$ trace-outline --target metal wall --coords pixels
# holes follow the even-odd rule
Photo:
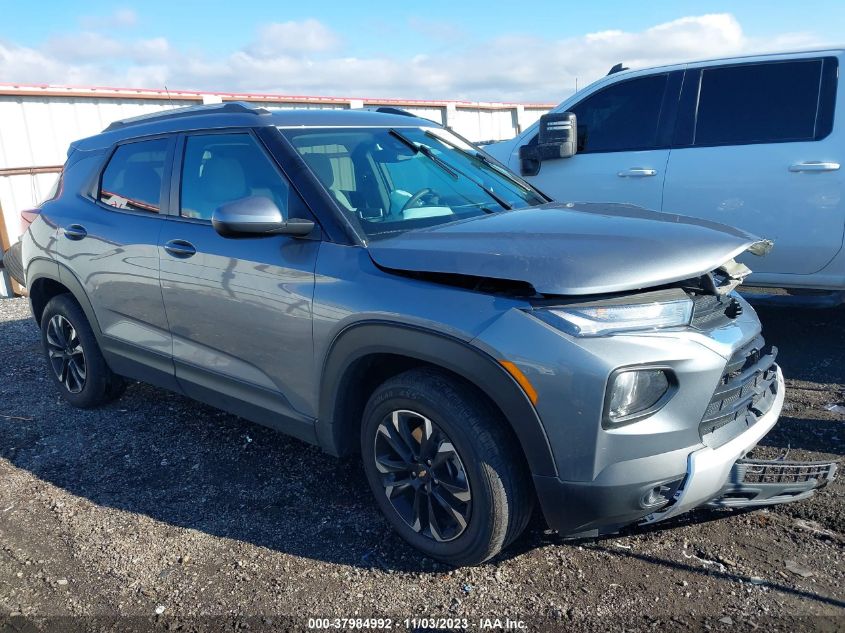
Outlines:
[[[418,116],[448,125],[470,140],[485,141],[510,138],[532,123],[552,106],[541,104],[532,105],[458,102],[408,102],[309,97],[288,97],[273,95],[226,95],[180,91],[167,94],[157,91],[97,88],[66,88],[35,86],[0,86],[0,204],[10,237],[14,242],[20,231],[19,211],[37,205],[50,192],[58,173],[32,173],[53,167],[57,171],[65,159],[68,146],[74,140],[95,134],[115,120],[177,107],[242,99],[266,108],[354,108],[384,105],[402,108]]]

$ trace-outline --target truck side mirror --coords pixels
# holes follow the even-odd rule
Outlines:
[[[542,161],[571,157],[577,153],[577,116],[572,112],[564,112],[562,113],[549,113],[540,117],[537,144],[520,146],[521,174],[525,176],[532,176],[539,173],[540,165]]]

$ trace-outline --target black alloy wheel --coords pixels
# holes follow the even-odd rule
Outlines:
[[[414,531],[439,542],[450,541],[460,536],[466,529],[470,518],[472,496],[465,467],[452,442],[442,429],[425,416],[415,411],[399,409],[386,416],[377,429],[374,451],[375,465],[380,474],[385,495],[398,514]]]
[[[72,394],[79,394],[84,388],[87,374],[86,367],[85,353],[77,331],[69,321],[61,314],[55,314],[48,322],[46,333],[47,351],[51,366],[59,382]]]

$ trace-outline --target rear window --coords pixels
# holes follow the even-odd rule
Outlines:
[[[702,70],[699,102],[695,130],[694,145],[714,145],[807,140],[815,138],[817,113],[821,86],[822,60],[808,60],[746,65],[707,69]]]
[[[156,213],[160,212],[162,180],[168,144],[168,139],[155,139],[146,141],[135,142],[119,146],[112,155],[102,177],[98,197],[101,202],[115,208]]]

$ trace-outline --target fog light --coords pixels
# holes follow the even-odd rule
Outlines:
[[[642,508],[650,508],[652,507],[666,504],[669,500],[666,495],[670,490],[667,486],[658,485],[651,489],[646,493],[641,501]]]
[[[611,426],[618,425],[633,421],[652,410],[664,397],[669,391],[672,384],[672,380],[666,370],[658,369],[638,369],[617,372],[612,376],[608,389],[606,412],[606,422]]]

